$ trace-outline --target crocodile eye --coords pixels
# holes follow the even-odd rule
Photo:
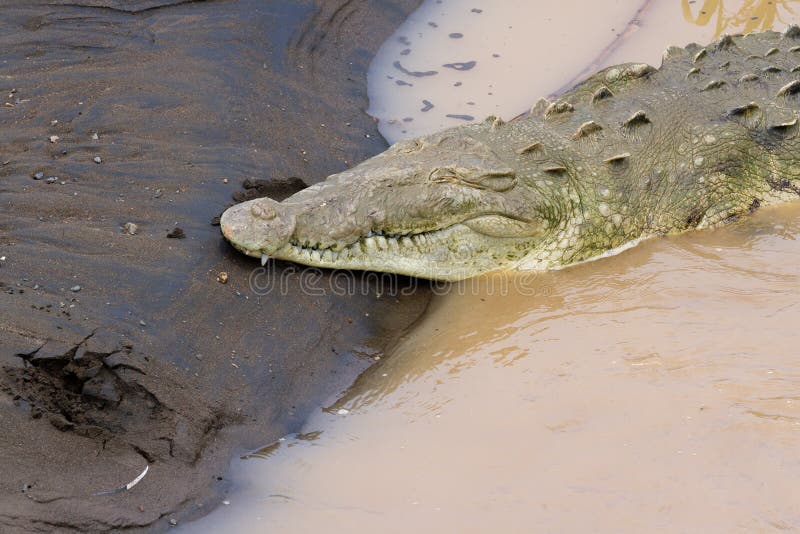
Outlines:
[[[517,180],[515,174],[511,173],[491,173],[481,176],[478,180],[478,182],[482,188],[490,189],[497,192],[505,192],[515,187]]]
[[[498,192],[503,192],[512,189],[516,184],[516,177],[513,173],[507,172],[491,172],[473,177],[462,171],[449,167],[436,168],[430,175],[429,178],[432,182],[439,183],[449,183],[466,186],[482,190],[489,189]]]

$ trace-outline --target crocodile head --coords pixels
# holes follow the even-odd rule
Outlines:
[[[326,268],[382,271],[440,280],[458,280],[497,270],[513,268],[559,224],[550,203],[548,209],[538,210],[534,191],[521,181],[507,162],[514,154],[500,157],[476,136],[462,129],[397,143],[384,152],[347,171],[333,175],[281,202],[261,198],[233,206],[222,215],[221,224],[224,235],[235,247],[248,255],[265,258],[270,257]]]

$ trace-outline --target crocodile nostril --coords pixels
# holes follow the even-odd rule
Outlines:
[[[256,217],[267,220],[271,220],[275,218],[277,214],[275,210],[269,206],[265,206],[257,204],[253,204],[251,207],[251,214]]]

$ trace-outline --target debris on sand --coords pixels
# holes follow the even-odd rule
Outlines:
[[[126,222],[123,226],[123,228],[124,232],[130,235],[136,235],[138,232],[138,225],[132,222]]]
[[[174,229],[167,233],[167,238],[179,239],[183,239],[186,237],[185,233],[183,229],[179,227],[175,227]]]
[[[51,143],[55,143],[59,141],[60,139],[60,137],[56,135],[52,135],[48,138],[50,142]]]
[[[220,272],[217,276],[217,281],[222,284],[226,284],[228,281],[228,273],[223,271],[224,272]]]
[[[111,495],[127,491],[131,489],[142,480],[149,470],[149,465],[146,465],[143,471],[134,479],[130,482],[119,488],[111,490],[101,491],[94,493],[94,495]]]
[[[97,164],[101,164],[102,162],[102,158],[99,156],[95,156],[93,159],[93,161]]]

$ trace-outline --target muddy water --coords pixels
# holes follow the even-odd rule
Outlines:
[[[307,532],[312,530],[342,532],[584,532],[743,532],[800,529],[796,482],[800,477],[800,353],[796,326],[800,320],[800,204],[762,210],[751,218],[724,229],[650,240],[617,256],[553,272],[489,278],[445,288],[447,294],[435,300],[427,315],[381,364],[370,368],[344,396],[308,422],[302,434],[289,436],[234,463],[231,476],[239,483],[225,505],[192,527],[196,532]],[[623,61],[655,61],[669,42],[708,41],[721,31],[736,32],[779,13],[792,3],[752,2],[708,2],[650,2],[643,11],[638,3],[583,6],[582,18],[607,16],[607,7],[639,14],[622,26],[612,23],[623,39],[595,44],[590,62],[596,66]],[[553,67],[546,94],[582,73],[585,64],[570,60],[571,69]],[[564,14],[547,5],[553,26],[567,28],[575,14],[566,2]],[[548,60],[562,65],[573,51],[551,47]]]
[[[246,489],[232,495],[233,504],[210,517],[210,530],[294,532],[521,531],[726,532],[800,528],[796,483],[800,474],[800,350],[797,332],[800,316],[800,204],[765,210],[748,221],[720,230],[650,240],[620,255],[567,269],[516,280],[493,278],[474,286],[454,286],[384,363],[371,369],[340,402],[308,423],[306,435],[293,436],[236,464],[234,474]]]
[[[371,66],[369,77],[370,113],[379,120],[379,128],[384,137],[392,142],[483,119],[491,113],[509,120],[528,108],[541,96],[557,94],[604,67],[634,60],[659,66],[663,50],[669,45],[684,45],[690,42],[708,43],[722,34],[783,28],[795,18],[794,12],[800,5],[796,0],[605,0],[593,2],[582,0],[503,0],[490,2],[478,0],[429,0],[411,16],[381,48]]]
[[[210,517],[209,526],[243,531],[314,531],[382,532],[429,531],[753,531],[800,528],[796,483],[800,476],[800,354],[797,331],[800,315],[800,204],[766,210],[747,221],[726,229],[651,240],[619,256],[518,280],[488,279],[438,300],[426,318],[384,363],[371,369],[332,410],[308,422],[307,434],[289,438],[235,465],[235,475],[246,489],[231,496],[233,505]]]

